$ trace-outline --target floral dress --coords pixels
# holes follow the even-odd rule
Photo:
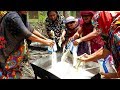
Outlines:
[[[22,63],[24,59],[27,59],[29,55],[28,48],[26,47],[28,47],[25,39],[24,42],[22,42],[19,48],[13,53],[9,56],[5,64],[5,68],[4,69],[0,69],[0,79],[20,79],[22,76],[22,72],[21,74],[22,67],[21,63]]]

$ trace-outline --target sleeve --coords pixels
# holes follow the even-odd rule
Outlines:
[[[116,48],[120,55],[120,31],[118,32],[114,35],[114,42],[116,46]]]
[[[28,25],[28,29],[32,34],[34,30],[34,29],[30,24],[29,22]]]
[[[12,19],[13,23],[17,26],[15,27],[20,30],[21,34],[22,34],[27,38],[29,38],[32,34],[24,24],[21,18],[20,17],[16,17]]]

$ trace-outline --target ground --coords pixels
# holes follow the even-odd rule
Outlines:
[[[44,63],[43,59],[42,61],[41,59],[50,55],[47,50],[47,46],[45,46],[45,47],[37,43],[32,43],[29,48],[30,55],[29,62],[29,63],[33,63],[40,59],[41,65],[43,61]],[[34,79],[34,73],[32,68],[30,64],[26,63],[24,66],[26,67],[23,67],[23,75],[22,79]]]

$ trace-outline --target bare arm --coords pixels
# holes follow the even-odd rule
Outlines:
[[[77,39],[73,42],[75,44],[73,45],[78,45],[80,43],[84,41],[88,41],[94,38],[99,35],[100,32],[99,32],[94,28],[93,32],[90,33],[83,37],[79,37],[81,38]]]
[[[93,32],[90,33],[85,36],[80,38],[82,42],[83,41],[88,41],[94,38],[99,35],[99,34],[95,28],[94,28]]]
[[[77,31],[73,36],[74,41],[75,40],[79,38],[80,36],[80,35]]]
[[[110,51],[104,48],[100,48],[99,50],[92,54],[87,56],[88,57],[81,57],[80,59],[86,62],[92,61],[96,61],[102,58],[108,57],[106,56],[110,54]]]
[[[41,34],[41,33],[34,29],[33,34],[34,34],[39,37],[43,39],[47,40],[47,38]]]
[[[78,39],[80,36],[82,32],[82,27],[80,27],[78,31],[71,37],[70,36],[69,41]]]
[[[79,38],[82,32],[82,27],[80,27],[78,31],[74,34],[73,39],[74,37],[74,40]]]
[[[11,19],[16,26],[17,29],[18,27],[18,29],[24,37],[25,38],[26,38],[34,42],[37,42],[42,43],[46,45],[53,46],[54,42],[53,41],[48,39],[48,40],[43,39],[39,37],[38,36],[40,35],[37,36],[28,30],[28,29],[24,24],[20,17],[21,16],[17,16],[15,17],[12,19]]]
[[[34,42],[37,42],[42,43],[49,46],[53,46],[54,42],[53,41],[48,39],[48,40],[43,39],[33,34],[28,38],[28,39]]]
[[[64,30],[62,30],[62,34],[61,37],[64,37],[66,33],[66,31]]]

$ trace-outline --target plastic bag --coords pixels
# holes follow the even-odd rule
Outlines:
[[[100,66],[100,72],[105,73],[116,73],[117,72],[115,68],[113,59],[112,55],[108,55],[105,59],[102,59],[98,60],[98,62]]]
[[[77,54],[78,46],[73,46],[73,52],[72,50],[73,56],[73,66],[76,66],[77,62]]]
[[[62,39],[61,36],[58,43],[59,47],[61,47],[62,43]]]
[[[56,52],[57,51],[57,47],[56,42],[53,47],[49,46],[48,47],[48,53]]]

